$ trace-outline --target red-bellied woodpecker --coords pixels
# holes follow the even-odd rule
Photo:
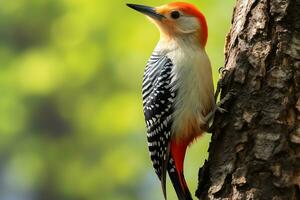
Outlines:
[[[178,197],[181,200],[188,200],[192,199],[183,174],[184,160],[187,147],[206,130],[207,124],[207,116],[211,115],[215,110],[215,102],[212,75],[210,62],[205,50],[205,46],[207,41],[208,31],[207,24],[204,15],[194,6],[188,3],[176,2],[157,7],[150,7],[141,5],[127,4],[130,7],[146,15],[157,26],[160,31],[160,39],[145,68],[142,88],[144,113],[146,122],[148,145],[154,169],[162,184],[163,193],[166,199],[166,171],[169,175]]]

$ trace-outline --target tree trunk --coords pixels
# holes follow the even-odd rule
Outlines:
[[[300,0],[237,0],[234,11],[231,30],[227,37],[225,52],[225,68],[227,72],[221,77],[224,83],[222,88],[221,99],[230,91],[235,91],[236,95],[225,103],[224,108],[229,112],[215,115],[215,126],[209,150],[209,159],[199,171],[199,184],[195,195],[200,199],[261,199],[272,200],[283,199],[300,200],[300,57]]]

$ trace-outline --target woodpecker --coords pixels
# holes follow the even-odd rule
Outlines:
[[[178,2],[173,2],[162,6],[154,7],[132,4],[126,4],[130,7],[146,15],[158,28],[160,32],[160,39],[150,58],[147,63],[144,73],[142,88],[143,103],[143,107],[147,130],[147,137],[150,156],[156,173],[160,179],[164,196],[167,200],[166,191],[166,173],[168,172],[170,178],[179,200],[191,200],[192,198],[183,174],[184,164],[184,160],[187,147],[207,130],[208,119],[216,109],[211,65],[205,50],[208,36],[208,29],[205,17],[194,5],[188,3]]]

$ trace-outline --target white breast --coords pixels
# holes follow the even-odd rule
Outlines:
[[[211,111],[214,106],[214,93],[212,75],[210,61],[204,49],[196,46],[188,46],[181,44],[179,48],[178,43],[174,43],[168,50],[167,55],[172,61],[174,65],[173,72],[173,89],[177,91],[175,102],[175,109],[173,119],[173,124],[172,128],[174,136],[179,139],[184,138],[194,138],[195,133],[197,136],[203,132],[200,127],[206,124],[204,120],[205,116]]]

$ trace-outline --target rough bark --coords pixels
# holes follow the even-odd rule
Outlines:
[[[231,30],[227,37],[225,52],[225,67],[228,71],[222,76],[224,83],[221,94],[222,98],[231,90],[236,91],[236,96],[224,104],[228,112],[223,114],[217,114],[215,118],[215,126],[209,150],[209,159],[199,171],[199,184],[195,195],[200,199],[264,199],[268,200],[287,199],[300,199],[300,0],[237,0],[234,11]]]

